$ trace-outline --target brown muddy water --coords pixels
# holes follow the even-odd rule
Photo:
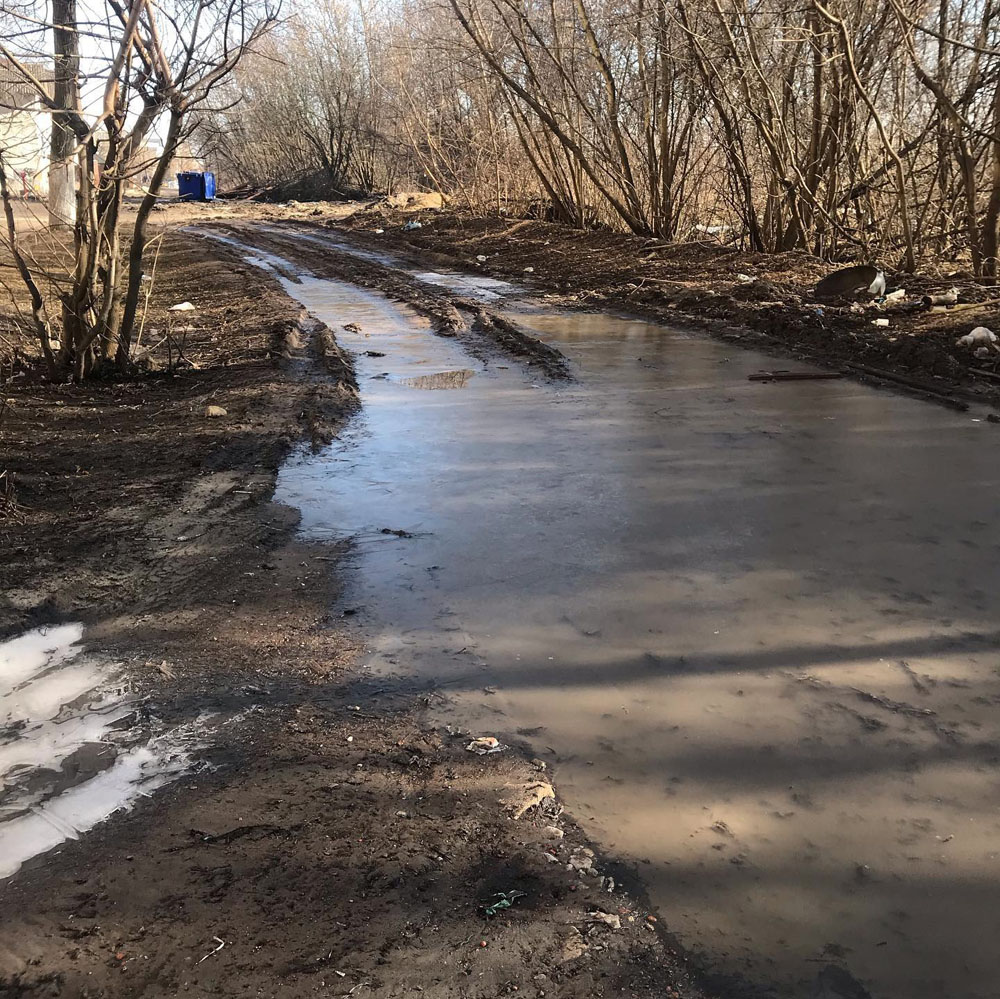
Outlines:
[[[300,507],[306,536],[352,540],[345,605],[368,638],[367,667],[382,679],[422,677],[448,695],[438,717],[507,742],[520,740],[554,764],[566,807],[606,851],[636,866],[665,925],[711,969],[740,978],[719,994],[864,995],[863,991],[822,991],[823,967],[838,965],[880,999],[999,996],[1000,756],[998,430],[976,414],[959,414],[847,381],[749,383],[746,377],[775,361],[707,338],[615,316],[568,314],[510,299],[512,315],[571,358],[575,381],[550,384],[511,361],[483,365],[405,308],[345,284],[307,277],[285,284],[357,357],[363,408],[340,439],[319,454],[299,453],[282,471],[277,499]]]

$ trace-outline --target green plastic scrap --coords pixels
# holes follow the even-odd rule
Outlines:
[[[514,890],[507,892],[499,892],[494,896],[498,901],[492,903],[484,907],[485,916],[495,916],[499,911],[510,908],[518,898],[527,896],[525,892]]]

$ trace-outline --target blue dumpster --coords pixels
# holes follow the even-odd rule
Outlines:
[[[203,201],[214,200],[216,192],[216,183],[214,173],[208,172],[186,171],[177,174],[179,199]]]

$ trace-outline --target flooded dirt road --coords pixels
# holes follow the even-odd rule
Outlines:
[[[864,996],[853,975],[874,997],[998,996],[995,951],[1000,921],[995,901],[1000,860],[1000,721],[996,429],[976,414],[959,414],[845,381],[750,384],[746,376],[775,361],[697,336],[613,316],[566,314],[508,299],[516,319],[571,358],[574,381],[549,383],[512,361],[476,361],[455,341],[434,336],[412,311],[349,285],[307,276],[285,287],[356,352],[363,410],[329,449],[297,455],[283,470],[276,499],[300,506],[307,536],[351,540],[350,577],[343,607],[368,638],[367,667],[382,679],[422,677],[448,695],[439,717],[508,741],[520,739],[555,765],[567,807],[608,853],[636,864],[666,925],[711,968],[784,995]]]

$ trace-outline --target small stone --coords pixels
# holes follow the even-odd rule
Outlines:
[[[204,415],[209,418],[217,418],[226,417],[228,414],[226,409],[220,406],[214,405],[207,405],[204,411]]]
[[[588,948],[586,943],[581,933],[576,927],[572,927],[563,942],[561,953],[561,962],[567,962],[578,958],[585,954]]]

